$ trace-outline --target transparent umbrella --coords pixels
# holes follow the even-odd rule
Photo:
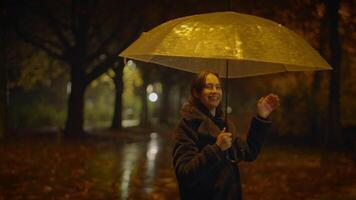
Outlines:
[[[173,68],[190,72],[197,73],[202,70],[209,70],[218,73],[221,77],[228,78],[233,78],[253,76],[290,71],[328,70],[332,69],[328,63],[302,38],[287,28],[273,21],[255,16],[228,11],[194,15],[175,19],[164,23],[141,35],[138,39],[122,52],[118,55],[123,57],[146,62],[154,63]],[[226,97],[228,93],[228,81],[226,81],[225,90]],[[225,109],[226,111],[229,99],[225,97]]]
[[[120,54],[120,56],[137,60],[154,63],[177,69],[195,73],[204,70],[210,70],[218,73],[221,77],[234,78],[261,75],[289,71],[326,70],[332,69],[328,63],[302,38],[290,30],[281,25],[270,20],[250,15],[242,14],[234,12],[214,12],[216,13],[201,14],[175,19],[162,24],[143,34],[132,44]]]

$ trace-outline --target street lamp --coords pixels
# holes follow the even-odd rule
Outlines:
[[[158,100],[158,96],[157,93],[153,92],[149,94],[148,99],[152,102],[156,102]]]

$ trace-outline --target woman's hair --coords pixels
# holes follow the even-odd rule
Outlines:
[[[201,71],[201,72],[197,74],[195,78],[193,80],[191,85],[190,92],[189,100],[188,100],[191,105],[197,106],[201,105],[201,103],[200,99],[195,96],[194,94],[200,95],[202,92],[205,86],[206,81],[206,77],[210,74],[211,74],[215,75],[218,79],[220,83],[222,82],[218,74],[214,72],[208,71]],[[216,109],[216,112],[217,116],[222,116],[223,112],[221,104],[221,101]]]

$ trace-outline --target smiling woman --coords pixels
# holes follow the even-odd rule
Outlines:
[[[188,103],[184,105],[181,111],[182,118],[174,132],[173,161],[174,168],[180,191],[180,195],[181,199],[227,199],[242,200],[242,195],[238,162],[242,160],[247,161],[252,161],[256,159],[260,151],[266,133],[271,123],[267,118],[274,109],[278,107],[279,103],[278,95],[270,94],[265,97],[261,97],[257,104],[257,115],[252,118],[248,137],[246,141],[241,139],[236,131],[235,125],[229,121],[224,121],[224,114],[221,108],[221,101],[223,93],[219,76],[215,73],[207,71],[201,71],[193,81],[191,87],[191,94]],[[228,151],[232,153],[233,157],[226,157]]]

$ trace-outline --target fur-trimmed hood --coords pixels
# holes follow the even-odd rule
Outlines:
[[[185,103],[181,109],[180,113],[183,119],[193,122],[192,121],[199,123],[198,127],[196,131],[199,135],[203,135],[208,136],[208,135],[212,136],[216,138],[219,134],[221,131],[217,124],[214,123],[213,119],[211,119],[208,115],[203,112],[196,106],[189,104],[191,103]],[[234,124],[230,121],[228,119],[228,127],[227,132],[233,133],[232,134],[234,139],[236,136],[236,128]],[[220,117],[223,119],[224,115]]]

